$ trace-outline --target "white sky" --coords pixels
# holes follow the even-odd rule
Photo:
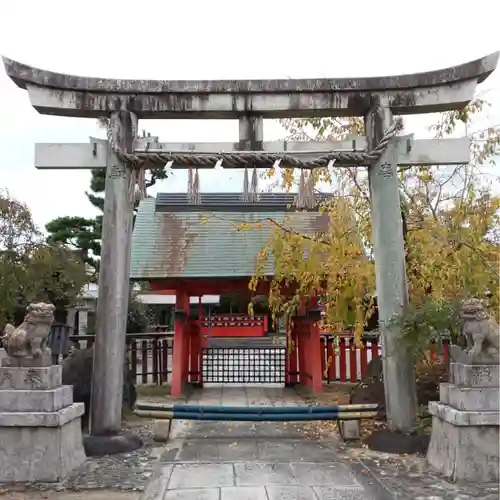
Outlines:
[[[472,3],[446,0],[420,0],[416,2],[358,0],[355,4],[346,1],[314,0],[303,2],[253,0],[250,4],[222,0],[178,2],[168,1],[128,2],[113,0],[87,0],[83,3],[54,0],[26,0],[0,3],[0,54],[39,68],[78,75],[117,78],[181,79],[349,77],[411,73],[437,69],[469,61],[500,49],[498,11],[493,0],[476,0]],[[70,215],[94,216],[95,211],[84,195],[91,173],[83,171],[38,171],[33,167],[34,142],[87,142],[89,136],[103,135],[93,120],[42,116],[31,107],[27,94],[7,78],[0,67],[0,187],[8,189],[13,196],[28,203],[40,226],[57,216]],[[238,141],[237,121],[142,121],[140,126],[165,141]],[[203,172],[200,183],[202,191],[232,191],[241,189],[241,179],[231,172]],[[491,125],[500,124],[500,67],[479,90],[488,90],[486,97],[493,104],[482,121]],[[434,121],[431,115],[405,118],[405,132],[421,137],[428,135],[425,128]],[[186,191],[186,174],[176,173],[176,177],[159,184],[157,191]],[[284,134],[278,124],[265,121],[265,140],[280,139]]]

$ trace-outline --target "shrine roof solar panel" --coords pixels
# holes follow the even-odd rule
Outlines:
[[[328,222],[328,216],[317,211],[305,211],[291,212],[290,205],[294,202],[295,194],[260,193],[258,202],[244,202],[241,193],[218,193],[202,194],[199,204],[190,203],[186,193],[174,194],[158,194],[157,198],[147,198],[140,203],[134,226],[130,275],[131,279],[206,278],[228,278],[252,276],[255,272],[257,255],[269,240],[277,226],[269,223],[271,219],[303,234],[314,234],[325,230]],[[241,224],[262,223],[248,230],[241,230]],[[266,275],[273,275],[273,263],[269,262],[265,270]]]

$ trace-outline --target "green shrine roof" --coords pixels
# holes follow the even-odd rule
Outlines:
[[[270,239],[275,226],[268,224],[268,218],[282,224],[287,218],[287,227],[305,234],[313,234],[325,230],[328,218],[317,211],[293,211],[290,207],[296,196],[292,194],[261,193],[257,202],[243,202],[241,193],[219,193],[202,194],[199,204],[190,203],[185,193],[173,194],[169,193],[146,199],[140,203],[134,226],[130,275],[131,279],[204,278],[250,277],[255,273],[257,255]],[[241,224],[262,222],[261,229],[240,230]],[[267,275],[273,275],[273,266],[270,262],[265,271]]]

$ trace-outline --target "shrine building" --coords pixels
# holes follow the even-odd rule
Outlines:
[[[317,203],[315,208],[295,210],[295,194],[275,193],[260,193],[255,201],[244,201],[243,193],[201,193],[195,204],[187,193],[164,193],[141,201],[134,225],[130,275],[132,281],[148,281],[151,292],[156,294],[176,292],[172,378],[172,395],[179,396],[188,383],[200,385],[207,383],[262,383],[299,384],[307,386],[314,392],[322,391],[322,377],[320,356],[319,313],[316,307],[303,307],[299,317],[294,318],[292,333],[293,349],[289,344],[271,348],[248,347],[213,347],[212,339],[228,338],[264,337],[274,330],[267,306],[255,306],[253,316],[248,315],[248,305],[253,296],[247,285],[256,270],[258,253],[266,246],[277,226],[268,221],[274,221],[300,233],[310,235],[326,231],[329,215],[320,213]],[[207,307],[200,298],[206,295],[220,296],[217,309]],[[269,291],[267,281],[261,281],[257,294],[267,295]],[[267,262],[264,275],[271,278],[274,271],[272,262]],[[243,230],[242,225],[253,224],[252,228]],[[195,305],[189,302],[192,297],[198,298]]]

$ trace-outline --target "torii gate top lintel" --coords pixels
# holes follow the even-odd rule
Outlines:
[[[259,115],[266,118],[326,116],[364,116],[377,100],[390,108],[394,114],[410,114],[436,112],[461,108],[473,98],[476,85],[484,81],[496,68],[500,53],[496,52],[482,58],[449,68],[427,72],[403,75],[364,78],[239,80],[131,80],[81,77],[38,69],[4,57],[3,61],[7,74],[19,87],[28,91],[32,105],[42,114],[81,117],[104,116],[118,109],[133,111],[139,118],[210,118],[235,119],[243,115]]]

